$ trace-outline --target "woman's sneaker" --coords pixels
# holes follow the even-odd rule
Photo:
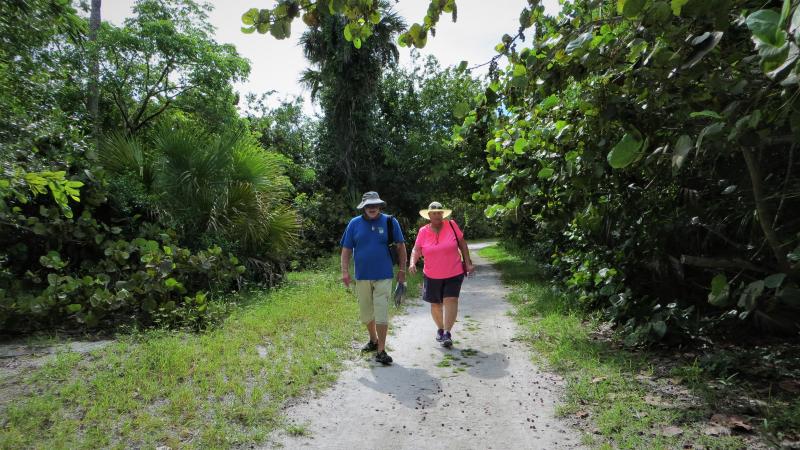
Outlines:
[[[387,354],[385,350],[376,354],[375,359],[375,361],[385,365],[390,365],[393,361],[391,357]]]
[[[377,350],[378,346],[377,342],[370,341],[361,348],[362,353],[363,352],[372,352]]]
[[[444,331],[443,329],[439,329],[437,330],[436,341],[441,343],[443,341],[444,337]]]
[[[453,345],[451,333],[449,331],[445,331],[447,332],[444,332],[443,338],[441,342],[441,345],[446,348],[450,348]]]

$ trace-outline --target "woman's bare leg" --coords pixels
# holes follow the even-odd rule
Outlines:
[[[444,329],[443,308],[443,303],[431,303],[431,315],[438,329]]]
[[[458,297],[447,297],[443,299],[444,309],[444,327],[443,327],[445,331],[450,331],[454,325],[456,321],[458,310]]]

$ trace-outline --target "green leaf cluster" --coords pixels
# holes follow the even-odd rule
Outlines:
[[[387,4],[379,0],[359,0],[355,1],[335,0],[279,0],[272,9],[251,8],[242,15],[242,32],[248,34],[256,32],[263,34],[269,32],[277,39],[289,38],[292,20],[302,15],[303,22],[310,28],[317,28],[330,16],[337,15],[345,18],[347,22],[342,32],[345,39],[358,50],[374,32],[374,27],[382,21],[386,14]],[[397,43],[401,46],[412,46],[416,48],[422,48],[426,45],[428,34],[435,35],[435,27],[442,13],[450,14],[454,23],[457,19],[457,6],[455,0],[431,0],[422,23],[415,23],[406,31],[399,35]]]
[[[195,251],[175,245],[172,234],[142,222],[138,235],[156,234],[151,238],[139,237],[126,241],[122,236],[124,230],[96,220],[86,208],[76,217],[60,215],[61,208],[52,197],[39,196],[24,202],[9,189],[0,193],[0,226],[4,233],[1,241],[6,249],[0,262],[0,325],[6,330],[29,331],[52,326],[95,327],[131,321],[131,317],[143,325],[161,325],[203,328],[222,318],[206,309],[207,292],[216,295],[229,289],[245,270],[237,258],[218,247]],[[23,185],[24,175],[17,184]]]

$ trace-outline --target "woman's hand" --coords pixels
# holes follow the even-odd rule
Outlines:
[[[416,264],[409,264],[408,271],[408,272],[413,274],[417,273],[417,271]]]
[[[471,274],[474,273],[475,269],[475,267],[471,262],[467,262],[469,263],[466,263],[466,270],[467,274]]]

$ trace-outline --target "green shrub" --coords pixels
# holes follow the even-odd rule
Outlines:
[[[26,173],[19,171],[15,177],[0,180],[0,287],[0,326],[7,330],[27,331],[55,324],[92,327],[105,323],[135,320],[140,323],[201,327],[217,316],[219,305],[211,305],[212,294],[229,290],[245,270],[237,258],[215,246],[197,252],[176,245],[174,232],[132,218],[124,227],[110,225],[93,217],[94,205],[76,205],[80,198],[82,182],[66,179],[64,172]],[[74,215],[73,209],[79,209],[81,213]]]

